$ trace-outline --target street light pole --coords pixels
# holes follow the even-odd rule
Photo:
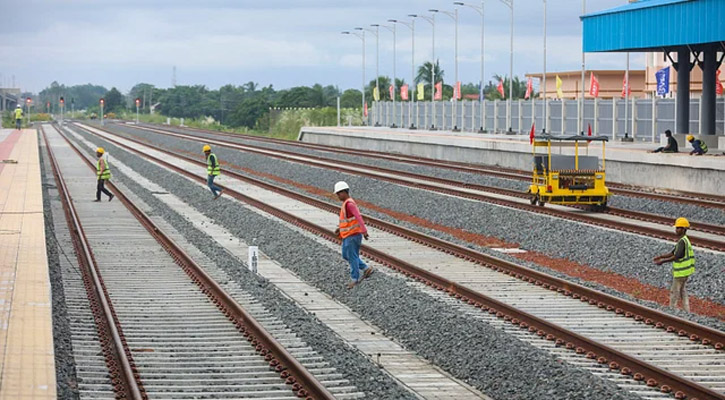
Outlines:
[[[509,132],[512,132],[511,114],[513,87],[513,42],[514,20],[514,7],[513,0],[499,0],[510,8],[510,60],[509,83],[509,94],[507,102],[506,118]]]
[[[484,14],[485,0],[481,0],[481,7],[478,6],[461,2],[454,2],[455,5],[468,7],[479,13],[481,18],[481,40],[480,47],[481,51],[480,56],[480,71],[479,94],[481,105],[480,115],[481,123],[480,131],[483,132],[485,127],[484,114],[484,82],[485,78],[484,69],[484,60],[485,38],[485,25]]]
[[[579,131],[583,136],[584,126],[584,122],[585,88],[585,53],[582,47],[582,59],[581,82],[581,90],[579,114]],[[586,0],[582,0],[582,15],[586,14]]]
[[[409,124],[408,124],[411,129],[416,128],[412,121],[413,106],[415,89],[414,90],[415,72],[415,19],[413,18],[410,24],[406,22],[398,20],[388,20],[394,23],[399,23],[407,27],[411,30],[411,40],[412,44],[411,59],[411,81],[410,81],[408,94],[409,96]]]
[[[547,52],[546,48],[547,42],[547,5],[546,0],[543,0],[543,42],[543,83],[542,81],[543,89],[543,128],[542,133],[546,134],[547,124],[547,95],[546,81],[547,69],[546,65],[547,57]]]
[[[375,78],[376,85],[376,89],[379,97],[380,97],[379,78],[379,30],[380,24],[372,24],[371,26],[377,29],[373,30],[368,29],[368,31],[374,34],[376,39],[376,80]],[[375,108],[375,126],[379,126],[379,101],[375,100],[376,107]]]
[[[431,77],[431,89],[432,115],[432,129],[435,129],[436,122],[435,105],[435,68],[436,64],[435,53],[435,14],[431,17],[420,15],[410,15],[413,17],[418,17],[423,19],[430,23],[432,27],[432,54]]]
[[[437,13],[441,13],[451,17],[454,21],[455,34],[454,35],[454,73],[455,85],[457,85],[459,80],[458,75],[458,8],[456,8],[454,12],[445,11],[434,9],[428,10],[434,14]],[[454,96],[454,104],[453,115],[454,121],[457,121],[457,117],[456,113],[457,109],[456,105],[458,100],[456,96]],[[458,129],[457,128],[457,124],[454,124],[454,130]]]
[[[366,118],[365,113],[366,98],[365,91],[366,82],[365,65],[365,31],[361,28],[354,28],[362,32],[359,34],[355,32],[343,31],[342,34],[347,35],[353,35],[361,39],[362,43],[362,93],[362,107],[361,112],[362,120],[362,125],[365,125]]]
[[[396,105],[396,101],[397,85],[395,80],[397,75],[396,64],[397,53],[396,50],[397,46],[396,29],[396,25],[394,24],[389,26],[387,25],[381,25],[385,28],[393,33],[393,73],[392,84],[393,88],[392,103],[393,108],[392,113],[392,118],[393,120],[391,126],[392,128],[396,128],[397,126],[395,122],[397,120]]]

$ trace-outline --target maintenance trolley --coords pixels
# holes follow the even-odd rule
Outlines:
[[[568,205],[588,205],[599,211],[605,209],[610,192],[605,184],[605,143],[609,139],[598,136],[562,136],[540,135],[534,137],[533,146],[533,178],[528,192],[531,196],[531,204],[538,204],[543,207],[546,203]],[[601,164],[598,156],[588,155],[591,142],[601,142],[602,153]],[[562,154],[562,149],[574,147],[574,155]],[[537,149],[546,148],[546,154],[537,154]],[[552,148],[559,148],[558,154],[552,154]],[[580,155],[580,151],[585,151],[586,155]]]

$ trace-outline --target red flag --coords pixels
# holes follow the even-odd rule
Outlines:
[[[503,99],[504,97],[505,99],[504,88],[503,80],[500,80],[499,85],[498,83],[497,89]]]
[[[458,81],[455,86],[454,89],[454,97],[456,100],[460,100],[462,98],[461,87],[461,83],[462,82]]]
[[[598,97],[600,88],[600,85],[597,78],[596,77],[592,72],[590,75],[590,85],[589,94],[593,97]]]
[[[588,136],[592,136],[592,133],[591,124],[588,124]]]
[[[623,80],[623,88],[621,93],[621,97],[624,98],[625,96],[630,97],[631,97],[631,92],[632,94],[631,88],[627,80],[627,74],[625,73]]]
[[[368,106],[366,102],[364,105],[364,116],[367,117],[368,115]]]
[[[717,70],[716,73],[716,94],[718,95],[722,95],[723,93],[723,85],[719,78],[721,70]]]
[[[535,121],[532,125],[529,137],[530,137],[530,144],[533,144],[535,136]]]
[[[395,94],[394,87],[395,86],[391,85],[389,87],[389,93],[391,101],[393,99],[394,99]]]
[[[400,92],[401,99],[405,101],[406,100],[408,100],[409,92],[409,86],[406,84],[401,87]]]
[[[435,91],[434,100],[442,100],[442,82],[438,82],[440,83],[435,84]]]
[[[524,95],[525,99],[529,99],[530,96],[533,90],[533,82],[531,77],[529,77],[527,81],[525,96]]]

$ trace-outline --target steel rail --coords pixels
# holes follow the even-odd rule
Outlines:
[[[363,244],[361,250],[363,254],[376,261],[439,290],[444,291],[460,300],[496,316],[578,353],[582,354],[626,375],[632,375],[635,380],[646,382],[648,386],[658,386],[662,392],[674,392],[676,398],[693,400],[714,399],[725,399],[723,395],[689,380],[590,339],[492,298]],[[458,255],[468,259],[487,260],[483,264],[503,271],[518,271],[508,274],[539,284],[534,277],[538,276],[548,281],[561,283],[561,288],[541,282],[541,286],[567,294],[572,294],[571,290],[581,290],[603,299],[612,297],[613,304],[621,304],[629,309],[637,307],[638,315],[655,315],[682,326],[698,327],[697,331],[723,339],[725,335],[721,332],[683,320],[574,284],[480,253],[469,250],[471,256]],[[332,242],[340,243],[340,239],[330,230],[220,184],[226,193],[236,199],[316,234]],[[422,243],[458,251],[465,250],[459,246],[366,216],[369,225],[405,233],[415,240]],[[322,208],[333,212],[337,211],[337,206],[229,171],[228,175],[310,204],[320,204]],[[94,136],[110,142],[130,152],[141,156],[200,183],[205,183],[205,179],[158,157],[149,155],[113,139],[103,137],[84,129]],[[173,156],[193,162],[202,167],[205,163],[139,142],[143,145]],[[634,313],[627,314],[611,305],[596,303],[600,307],[630,317],[636,317]],[[666,326],[662,322],[645,321],[659,328]],[[591,302],[596,300],[579,295],[580,300]],[[716,348],[723,349],[723,342],[718,342]],[[674,332],[675,326],[668,326],[666,330]],[[699,336],[689,336],[693,340],[700,340]],[[704,340],[707,345],[711,342]]]
[[[235,300],[190,256],[144,212],[116,186],[110,181],[108,184],[119,199],[170,255],[174,260],[202,290],[210,299],[228,318],[234,322],[236,327],[264,358],[274,370],[278,372],[288,385],[292,385],[292,389],[298,397],[321,400],[333,400],[334,396],[295,358],[245,309]],[[71,147],[86,163],[92,170],[96,169],[89,157],[59,129],[59,133]]]
[[[527,197],[523,193],[507,189],[468,183],[463,183],[447,179],[418,174],[413,172],[392,170],[387,168],[356,163],[345,161],[344,163],[318,156],[300,155],[291,152],[262,148],[215,139],[210,139],[205,142],[209,143],[271,157],[327,169],[331,169],[362,176],[408,186],[509,207],[568,220],[586,223],[592,225],[601,226],[622,231],[667,240],[678,240],[677,235],[673,232],[621,221],[610,221],[583,214],[557,209],[547,208],[496,197],[490,194],[466,192],[455,188],[470,189],[520,198]],[[725,242],[706,238],[698,238],[692,237],[691,241],[693,245],[718,251],[725,251]],[[414,179],[447,185],[453,187],[446,188],[422,182],[413,182],[393,176],[384,176],[370,173],[364,170],[376,171],[383,174],[396,175]],[[179,133],[157,130],[150,130],[159,134],[191,140],[196,140],[199,138]],[[94,128],[107,132],[111,132],[100,128]],[[623,210],[618,211],[622,213],[627,213]],[[712,230],[718,227],[711,226]],[[328,163],[338,163],[332,165]]]
[[[141,400],[147,398],[131,355],[130,351],[127,346],[119,323],[115,315],[112,304],[101,278],[99,270],[69,192],[54,154],[44,130],[40,127],[65,214],[69,230],[72,234],[75,251],[83,276],[84,282],[96,323],[99,339],[105,355],[106,363],[109,369],[109,377],[118,398],[123,399]]]
[[[359,156],[367,156],[418,165],[423,165],[453,170],[461,172],[467,172],[525,181],[531,181],[531,175],[526,171],[509,168],[426,158],[422,157],[369,150],[350,150],[339,147],[295,141],[216,131],[197,128],[181,127],[176,128],[190,132],[214,134],[222,136],[286,145]],[[707,207],[725,209],[725,196],[679,191],[668,191],[669,193],[657,193],[656,189],[638,188],[631,185],[614,182],[606,183],[612,193],[633,197],[641,197],[658,200],[697,205]],[[169,130],[164,127],[148,124],[155,129]]]

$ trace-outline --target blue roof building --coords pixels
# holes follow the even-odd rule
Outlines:
[[[622,6],[582,16],[583,30],[583,51],[588,52],[639,52],[662,51],[669,57],[678,74],[677,97],[677,133],[688,133],[690,70],[696,65],[703,70],[703,90],[702,94],[703,108],[703,133],[715,134],[715,73],[725,57],[725,0],[638,0]],[[676,53],[676,62],[671,54]]]

